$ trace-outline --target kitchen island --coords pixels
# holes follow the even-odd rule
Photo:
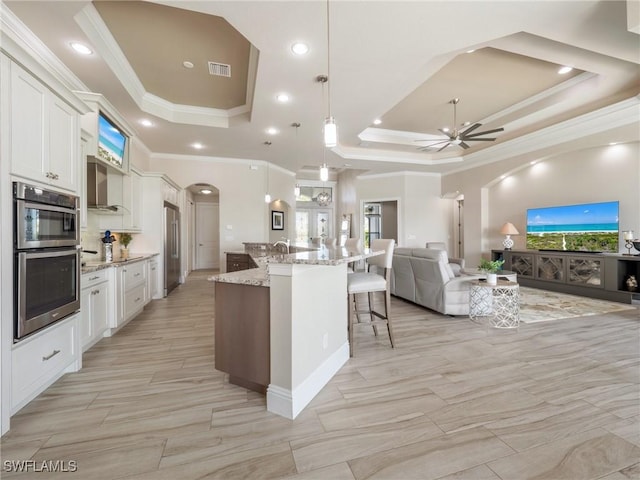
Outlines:
[[[290,419],[294,419],[346,362],[349,358],[347,294],[347,264],[383,253],[383,251],[351,250],[341,247],[322,247],[286,254],[269,251],[266,245],[261,249],[253,245],[245,251],[259,267],[251,269],[218,275],[211,278],[216,284],[216,368],[230,374],[230,382],[259,391],[266,391],[268,410]]]

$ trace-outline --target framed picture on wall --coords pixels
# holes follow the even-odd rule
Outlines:
[[[272,211],[272,230],[284,230],[284,212],[280,211]]]

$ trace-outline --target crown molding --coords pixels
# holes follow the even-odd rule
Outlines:
[[[396,172],[392,172],[376,174],[361,174],[356,176],[356,179],[361,180],[377,179],[381,178],[404,177],[430,177],[441,178],[443,174],[434,172],[425,172],[403,171]]]
[[[349,147],[342,145],[338,145],[331,150],[344,159],[355,160],[365,160],[392,163],[399,163],[423,165],[439,165],[462,162],[464,158],[460,156],[447,157],[443,158],[434,158],[430,155],[404,152],[394,152],[386,150],[354,147]]]
[[[149,156],[151,160],[168,160],[180,162],[181,161],[201,161],[211,163],[226,164],[251,166],[265,166],[269,165],[270,169],[275,170],[287,175],[296,176],[295,172],[289,170],[264,160],[221,157],[194,155],[190,155],[163,153],[153,153]]]

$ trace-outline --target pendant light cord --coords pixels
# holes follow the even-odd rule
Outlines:
[[[330,9],[329,5],[330,1],[327,0],[326,4],[327,20],[327,76],[328,80],[327,91],[328,117],[331,117],[331,90],[330,57]]]

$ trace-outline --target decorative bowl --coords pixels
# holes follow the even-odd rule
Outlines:
[[[636,239],[631,242],[636,250],[639,252],[640,252],[640,239]]]

